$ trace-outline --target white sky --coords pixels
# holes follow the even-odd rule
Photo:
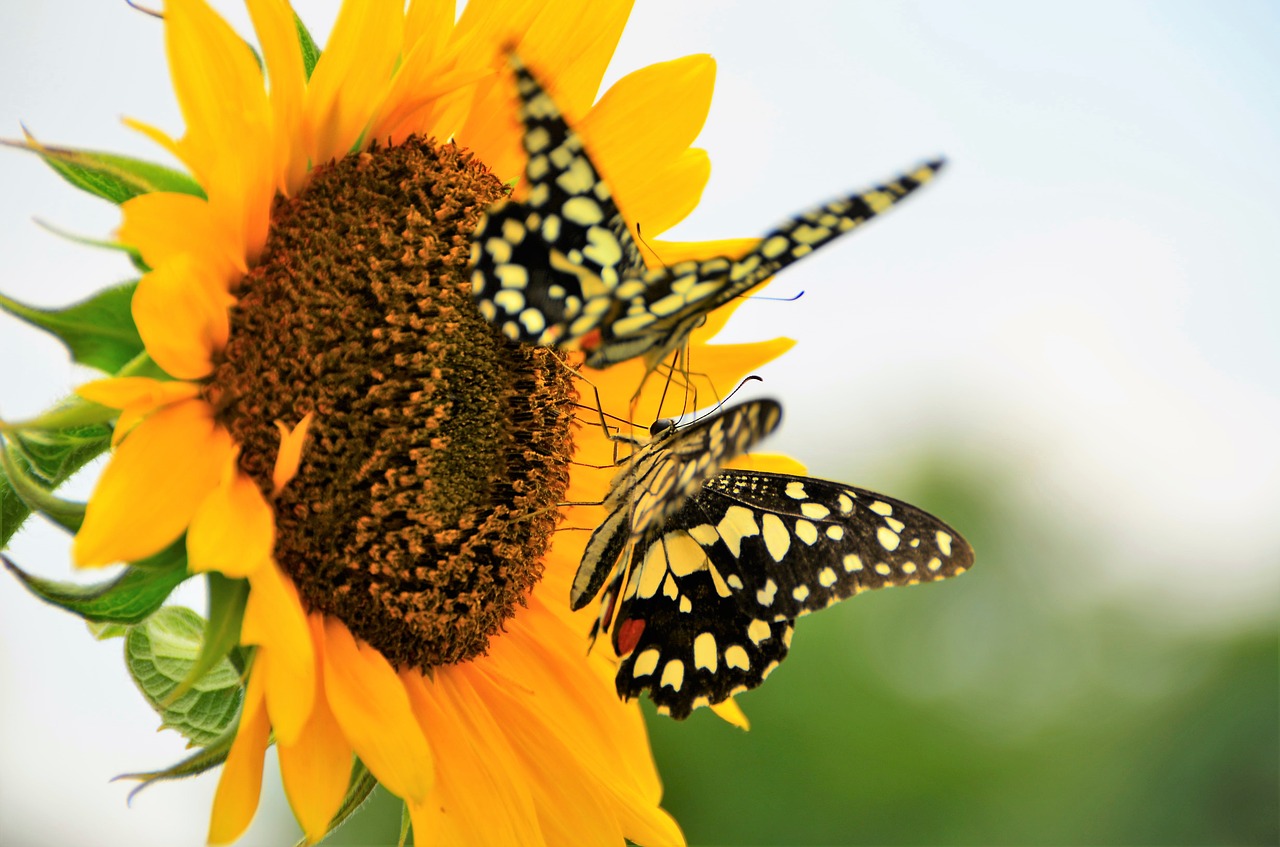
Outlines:
[[[639,1],[607,81],[646,63],[707,51],[720,62],[715,103],[700,143],[711,151],[714,173],[701,208],[671,235],[693,239],[754,235],[814,201],[879,180],[940,151],[952,160],[943,178],[890,216],[785,273],[769,294],[807,293],[797,303],[748,302],[730,329],[737,341],[783,334],[802,339],[796,351],[766,371],[763,389],[786,405],[784,432],[770,445],[802,457],[815,475],[859,474],[849,481],[892,491],[893,461],[927,436],[1016,472],[1014,496],[1096,532],[1109,569],[1105,593],[1158,602],[1209,624],[1274,613],[1280,561],[1280,448],[1280,236],[1280,176],[1272,163],[1280,144],[1280,6],[1265,2],[1202,3],[674,2]],[[64,824],[67,842],[200,844],[212,783],[150,789],[129,812],[109,775],[168,762],[182,754],[170,732],[159,736],[117,661],[119,643],[93,644],[71,618],[36,604],[11,583],[0,587],[0,808],[20,827],[49,815],[42,803],[78,797],[83,812]],[[153,146],[118,124],[125,113],[179,131],[157,23],[104,0],[0,4],[0,137],[17,137],[23,120],[42,140],[159,157]],[[61,242],[32,224],[33,216],[94,236],[117,223],[115,210],[66,186],[30,156],[0,150],[0,290],[30,303],[64,304],[132,274],[117,257]],[[12,419],[37,411],[75,381],[58,344],[0,318],[0,415]],[[49,576],[64,574],[65,547],[51,531],[22,538],[14,554]],[[336,4],[302,1],[297,6],[321,39]]]

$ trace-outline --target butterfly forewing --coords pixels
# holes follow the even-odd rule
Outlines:
[[[756,248],[738,260],[721,257],[700,261],[690,261],[644,272],[639,280],[625,280],[614,293],[621,302],[613,311],[614,318],[601,323],[601,341],[588,352],[587,365],[599,369],[643,354],[651,370],[670,353],[681,346],[707,313],[756,287],[777,272],[872,219],[932,180],[945,163],[942,159],[923,164],[886,183],[804,211],[765,235]]]
[[[587,544],[571,590],[571,608],[580,609],[597,594],[627,544],[656,530],[728,462],[743,453],[779,425],[782,408],[773,400],[755,400],[729,407],[685,426],[670,426],[627,458],[615,476],[603,503],[608,513]]]
[[[617,676],[618,693],[630,698],[647,689],[654,702],[678,719],[700,705],[720,702],[739,689],[756,687],[785,655],[794,619],[866,590],[945,578],[965,572],[973,563],[973,549],[949,526],[921,509],[870,491],[823,480],[787,475],[731,470],[715,475],[664,524],[662,532],[638,540],[631,555],[634,563],[617,602],[612,644],[622,659]],[[709,651],[716,645],[714,664]]]
[[[922,509],[871,491],[824,480],[758,472],[727,471],[707,480],[696,504],[716,533],[714,544],[723,544],[737,553],[723,560],[722,574],[729,585],[742,584],[738,594],[745,610],[778,620],[798,617],[869,589],[938,580],[962,573],[973,565],[973,550],[953,528]]]
[[[608,185],[600,178],[585,151],[581,138],[565,121],[553,100],[513,53],[510,60],[517,84],[526,160],[527,197],[524,202],[504,201],[490,207],[473,236],[471,258],[472,294],[482,315],[515,342],[572,347],[597,325],[613,302],[612,292],[622,275],[642,272],[643,261],[611,196]]]

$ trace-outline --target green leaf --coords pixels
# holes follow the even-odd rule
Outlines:
[[[164,705],[168,706],[187,693],[197,681],[210,671],[234,649],[238,646],[242,620],[249,592],[249,582],[244,579],[230,579],[216,572],[208,572],[207,578],[209,613],[205,626],[199,655],[177,687],[168,695]]]
[[[172,695],[199,659],[204,637],[205,623],[199,615],[184,607],[166,605],[131,629],[126,639],[126,664],[138,687],[162,719],[162,728],[173,728],[197,745],[208,745],[220,738],[234,721],[240,707],[243,695],[240,677],[231,662],[224,657],[197,680],[188,692],[169,702]]]
[[[144,351],[144,346],[134,323],[131,311],[131,302],[137,283],[136,281],[103,290],[87,300],[61,309],[42,309],[29,306],[0,294],[0,307],[22,320],[51,333],[66,345],[75,361],[108,373],[115,373]]]
[[[136,624],[146,619],[158,610],[175,587],[188,577],[185,567],[174,567],[168,570],[144,570],[128,567],[117,577],[106,582],[86,585],[48,580],[31,574],[21,569],[6,556],[0,554],[3,566],[18,578],[28,590],[40,599],[95,623]]]
[[[40,513],[58,525],[73,533],[78,531],[83,521],[85,510],[85,504],[66,500],[55,496],[29,474],[27,461],[0,438],[0,467],[12,490],[30,510]]]
[[[329,824],[324,837],[325,839],[350,818],[368,799],[379,783],[358,758],[354,760],[352,773],[348,788],[339,809]],[[296,843],[294,847],[307,847],[309,841],[304,837]]]
[[[186,194],[204,198],[205,193],[198,183],[187,175],[164,166],[138,159],[104,152],[44,146],[27,133],[24,141],[0,140],[5,145],[34,152],[61,176],[74,186],[117,205],[142,194],[154,192],[170,192]]]
[[[33,220],[36,225],[57,236],[75,243],[96,248],[122,252],[126,254],[135,268],[144,273],[149,270],[140,253],[133,247],[114,240],[97,239],[86,236],[78,235],[37,218]]]
[[[309,80],[321,54],[321,52],[300,17],[295,12],[294,17],[297,34],[301,49],[306,78]]]
[[[113,781],[126,779],[141,780],[142,784],[133,789],[129,795],[129,803],[142,790],[159,781],[176,779],[198,775],[224,763],[234,741],[238,727],[238,721],[232,721],[216,739],[204,746],[193,755],[168,768],[156,771],[131,773],[118,775]]]

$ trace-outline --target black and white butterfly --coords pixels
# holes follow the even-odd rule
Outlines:
[[[943,579],[963,573],[973,565],[974,551],[954,529],[927,512],[896,499],[841,483],[784,474],[729,470],[713,476],[666,519],[659,531],[647,533],[633,545],[629,575],[619,594],[612,641],[621,662],[615,679],[618,694],[627,700],[647,691],[660,712],[681,720],[700,706],[715,704],[759,685],[788,654],[796,618],[867,590]]]
[[[483,317],[513,341],[585,351],[587,366],[601,368],[641,356],[650,372],[683,343],[709,312],[757,286],[782,269],[883,212],[933,178],[945,163],[941,160],[924,163],[886,183],[804,211],[765,235],[754,250],[739,258],[718,257],[649,270],[606,184],[600,177],[577,133],[567,124],[554,101],[514,53],[509,54],[520,102],[528,193],[524,202],[501,201],[490,208],[475,230],[470,255],[472,294]]]

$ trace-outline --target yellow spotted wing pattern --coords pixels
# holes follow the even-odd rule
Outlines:
[[[504,200],[490,208],[474,233],[470,257],[472,292],[481,314],[513,341],[585,351],[587,365],[598,369],[641,356],[651,370],[683,343],[708,312],[751,290],[782,269],[877,216],[934,178],[945,162],[929,161],[883,184],[806,210],[765,235],[756,248],[741,257],[719,257],[648,269],[626,224],[577,133],[568,125],[551,97],[514,53],[509,55],[519,95],[528,191],[525,201]]]
[[[582,608],[598,594],[611,572],[614,576],[610,590],[601,601],[601,617],[591,635],[607,622],[629,559],[623,556],[630,546],[659,530],[673,514],[730,460],[742,454],[775,429],[781,418],[781,407],[773,400],[754,400],[735,405],[681,427],[666,419],[653,425],[651,440],[634,451],[623,463],[612,482],[604,502],[608,514],[590,537],[571,587],[570,606],[575,610]]]
[[[646,691],[660,711],[681,720],[699,706],[718,703],[737,693],[758,686],[787,655],[796,618],[867,590],[943,579],[963,573],[973,565],[974,551],[950,526],[921,509],[877,493],[829,481],[789,475],[729,470],[712,477],[669,518],[659,531],[642,537],[634,546],[631,574],[620,593],[612,639],[621,660],[615,681],[620,697],[631,699]]]

